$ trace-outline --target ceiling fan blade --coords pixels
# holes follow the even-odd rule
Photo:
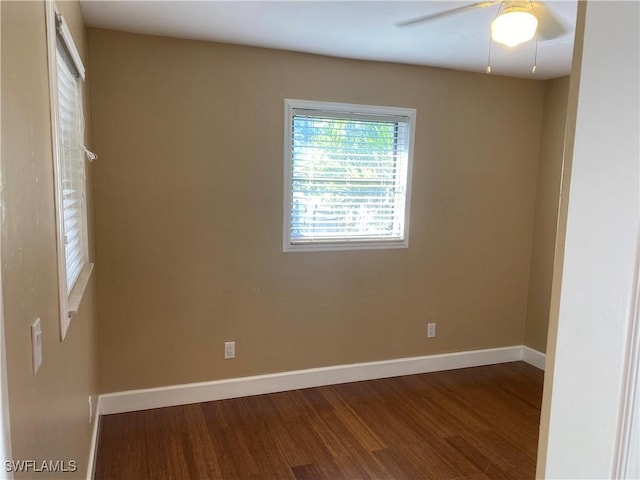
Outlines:
[[[547,7],[543,3],[535,2],[534,5],[535,13],[539,20],[539,35],[542,40],[550,40],[561,36],[569,31],[569,28]]]
[[[415,25],[437,19],[464,12],[469,10],[489,7],[501,3],[501,0],[495,0],[491,1],[487,1],[479,2],[469,5],[455,8],[433,14],[418,17],[404,21],[396,23],[396,26],[403,27]]]

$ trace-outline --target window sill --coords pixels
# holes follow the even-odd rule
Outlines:
[[[384,240],[362,241],[330,242],[314,241],[316,242],[284,243],[283,248],[283,253],[302,252],[342,251],[363,250],[398,249],[404,249],[408,248],[408,239],[402,240]]]
[[[78,311],[84,295],[87,286],[91,277],[93,271],[94,265],[93,263],[87,263],[83,268],[68,298],[68,314],[70,318],[76,315]]]

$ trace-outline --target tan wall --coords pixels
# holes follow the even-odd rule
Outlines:
[[[92,425],[88,421],[88,396],[97,394],[95,282],[90,282],[79,313],[73,318],[65,340],[60,342],[57,279],[56,231],[55,227],[49,90],[44,2],[13,2],[1,1],[2,14],[2,249],[2,274],[12,452],[14,459],[58,460],[77,460],[79,468],[76,477],[85,477]],[[78,3],[66,2],[58,4],[68,23],[81,54],[86,55],[85,34]],[[37,375],[32,375],[30,324],[37,317],[41,317],[43,336],[43,362]],[[34,478],[33,471],[23,478]],[[34,474],[41,478],[47,478],[47,474]]]
[[[540,161],[538,177],[534,225],[525,334],[525,345],[542,352],[546,351],[555,246],[562,164],[564,149],[566,114],[569,84],[569,76],[546,82],[545,91],[542,133],[540,144]]]
[[[107,392],[323,366],[519,344],[523,342],[544,90],[545,83],[428,68],[346,60],[278,51],[89,29],[93,141],[101,160],[95,164],[94,179],[101,391]],[[283,101],[284,97],[418,108],[409,250],[282,254]],[[237,359],[223,361],[223,341],[237,341]],[[438,322],[438,337],[426,339],[426,322]]]

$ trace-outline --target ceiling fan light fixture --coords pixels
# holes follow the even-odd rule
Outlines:
[[[507,9],[492,22],[491,29],[492,39],[496,42],[513,47],[530,40],[534,37],[538,24],[538,20],[535,15],[523,8],[512,8]]]

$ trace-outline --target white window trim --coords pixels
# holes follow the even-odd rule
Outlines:
[[[45,10],[50,98],[52,136],[56,227],[56,245],[58,260],[58,280],[60,319],[60,339],[64,340],[69,327],[71,318],[77,313],[93,270],[93,264],[89,262],[88,253],[88,219],[85,201],[83,208],[83,214],[85,218],[85,231],[82,236],[84,244],[83,249],[86,255],[84,265],[70,293],[67,284],[62,187],[62,173],[60,153],[58,106],[57,63],[56,51],[58,39],[56,24],[56,17],[61,14],[54,2],[47,0],[45,4]],[[81,79],[85,79],[85,70],[66,23],[62,20],[60,35]],[[86,180],[84,186],[86,192]]]
[[[283,229],[283,252],[309,252],[386,249],[397,249],[408,248],[409,240],[412,174],[416,113],[416,109],[396,107],[353,104],[293,99],[284,98],[284,164]],[[402,240],[346,240],[325,242],[319,241],[300,244],[292,243],[291,235],[292,169],[292,121],[294,109],[304,109],[332,111],[343,113],[348,112],[363,115],[369,114],[408,117],[409,134],[407,168],[407,181],[405,193],[404,234]]]

